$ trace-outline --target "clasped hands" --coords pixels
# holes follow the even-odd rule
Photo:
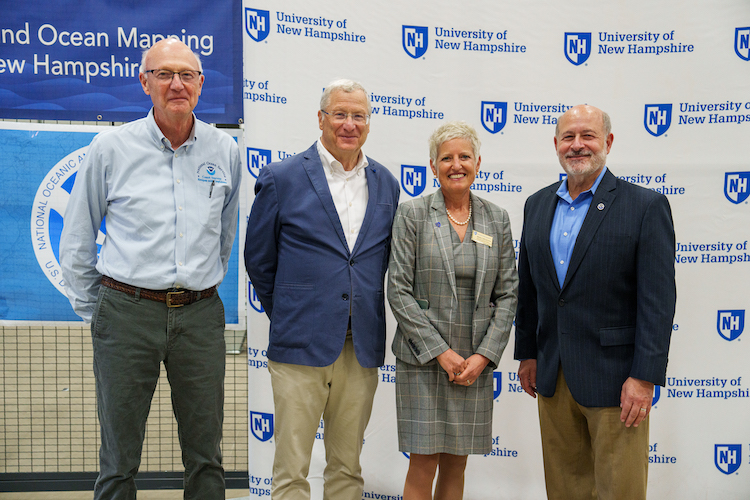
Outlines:
[[[465,359],[450,348],[448,350],[437,356],[437,360],[440,365],[447,374],[450,381],[456,384],[469,386],[477,379],[484,369],[489,363],[489,359],[480,354],[474,354]]]

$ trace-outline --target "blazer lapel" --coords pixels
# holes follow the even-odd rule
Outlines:
[[[365,214],[361,228],[353,249],[352,254],[357,252],[363,241],[374,216],[378,201],[379,181],[379,174],[376,169],[368,165],[364,170],[366,175],[368,192],[368,201]]]
[[[560,287],[549,242],[549,238],[554,217],[557,205],[558,197],[556,193],[561,183],[557,183],[550,187],[542,203],[540,212],[544,218],[539,222],[541,234],[540,241],[547,242],[544,246],[544,263],[550,278],[559,291]]]
[[[451,237],[452,228],[448,219],[444,199],[442,192],[439,190],[434,194],[430,208],[431,208],[430,219],[444,265],[454,298],[457,299],[453,253],[453,247]]]
[[[491,247],[481,243],[476,243],[476,263],[475,286],[475,309],[478,303],[488,266],[488,260]],[[471,195],[473,222],[473,229],[483,234],[497,238],[497,234],[490,234],[486,211],[484,205],[480,199],[473,195]],[[472,235],[467,233],[466,237],[471,238]]]
[[[616,179],[608,169],[594,194],[594,195],[580,231],[577,238],[571,257],[569,265],[563,285],[563,289],[568,284],[571,278],[579,266],[600,225],[606,216],[612,203],[616,196]]]
[[[336,209],[333,201],[323,167],[314,144],[305,154],[305,158],[303,162],[303,166],[318,196],[329,219],[348,254],[349,250],[348,244]],[[369,205],[367,210],[369,211]]]

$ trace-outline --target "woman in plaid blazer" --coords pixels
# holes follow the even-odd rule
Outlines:
[[[464,122],[449,122],[437,129],[430,138],[430,166],[440,185],[438,192],[400,204],[394,219],[389,267],[388,300],[398,324],[392,348],[396,358],[396,389],[399,449],[411,455],[403,499],[431,498],[436,469],[440,465],[434,499],[462,498],[467,454],[485,454],[491,451],[493,388],[492,371],[498,364],[509,337],[516,307],[517,277],[509,217],[505,210],[472,194],[470,188],[480,167],[480,143],[475,130]]]

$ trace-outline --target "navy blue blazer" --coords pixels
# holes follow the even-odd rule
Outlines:
[[[268,358],[274,361],[311,366],[328,366],[336,360],[344,345],[351,308],[352,334],[356,356],[362,367],[377,367],[383,364],[385,352],[385,316],[384,277],[389,259],[391,228],[398,204],[399,183],[386,168],[368,157],[369,165],[365,168],[369,197],[363,224],[352,252],[350,252],[328,185],[317,149],[314,143],[307,151],[262,168],[255,185],[255,198],[248,221],[244,255],[246,269],[260,301],[270,319]]]
[[[629,376],[664,386],[676,298],[675,275],[675,236],[669,203],[666,196],[616,178],[608,169],[597,189],[576,241],[563,286],[559,285],[552,258],[549,236],[557,202],[558,182],[535,193],[526,201],[519,259],[519,297],[516,320],[515,359],[537,359],[537,392],[546,398],[554,395],[559,364],[574,398],[579,404],[589,407],[619,406],[622,385]]]

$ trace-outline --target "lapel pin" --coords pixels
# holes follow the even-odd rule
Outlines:
[[[597,209],[600,211],[604,210],[605,207],[604,203],[600,203],[597,205]]]
[[[441,223],[440,222],[436,222],[435,224],[437,228],[441,227]]]

